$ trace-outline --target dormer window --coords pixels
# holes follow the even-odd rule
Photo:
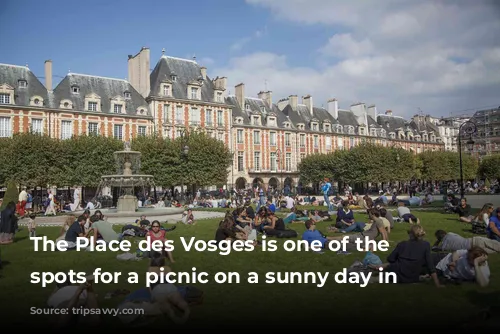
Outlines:
[[[18,83],[19,88],[26,88],[27,86],[27,81],[25,80],[19,80]]]
[[[163,84],[163,92],[162,90],[163,96],[171,96],[171,89],[170,85],[165,84],[164,86]]]
[[[305,125],[301,123],[302,124],[299,124],[297,125],[299,130],[304,130],[305,126]]]
[[[341,133],[343,132],[343,128],[342,125],[338,124],[340,125],[336,125],[336,131],[337,133]]]
[[[40,105],[40,99],[36,98],[33,100],[34,105]]]
[[[387,135],[386,130],[382,129],[381,129],[380,133],[381,137],[386,137]]]
[[[365,128],[363,127],[359,127],[359,134],[361,135],[365,135]]]
[[[428,141],[428,135],[427,134],[423,134],[422,139],[423,137],[423,141]]]
[[[421,141],[421,136],[420,135],[416,135],[415,138],[416,141]]]
[[[96,112],[100,112],[101,102],[101,98],[97,95],[93,93],[92,93],[85,96],[85,103],[86,109],[87,111]],[[123,99],[121,96],[118,98]]]
[[[40,96],[34,96],[30,98],[30,105],[38,107],[43,106],[43,102],[44,102],[43,98]]]
[[[270,126],[274,126],[272,127],[276,126],[276,118],[274,117],[268,117],[267,120],[267,125]]]
[[[370,131],[370,135],[373,136],[377,136],[377,130],[375,128],[371,128]]]
[[[431,135],[430,138],[431,141],[434,142],[436,141],[436,136],[435,135]]]
[[[395,139],[396,138],[396,134],[394,132],[390,132],[392,133],[389,133],[389,137],[392,139]]]
[[[90,111],[97,111],[98,106],[97,103],[97,102],[90,101],[89,103],[88,101],[87,110]]]
[[[249,104],[245,104],[245,109],[246,111],[250,111],[250,105]]]
[[[348,134],[354,134],[354,126],[349,126],[348,129]]]
[[[191,87],[190,90],[190,99],[192,99],[196,100],[200,99],[199,96],[199,89],[196,87]]]
[[[261,125],[260,118],[260,116],[252,116],[252,124],[255,125]]]
[[[216,102],[223,102],[223,97],[222,92],[216,92]]]
[[[282,125],[286,128],[290,128],[290,123],[288,122],[286,122]]]
[[[316,123],[312,123],[311,127],[312,131],[318,131],[318,124]]]
[[[139,107],[136,111],[137,114],[143,116],[145,116],[147,112],[147,110],[145,106],[141,107]]]
[[[324,124],[323,127],[324,127],[324,131],[327,132],[331,132],[331,125],[329,124]]]
[[[124,98],[127,99],[131,99],[131,93],[127,91],[125,92],[124,93]]]
[[[77,86],[75,85],[71,87],[71,92],[74,94],[79,94],[80,92],[80,88]]]
[[[121,114],[123,109],[123,105],[121,104],[114,104],[113,112],[116,114]]]
[[[171,75],[171,80],[175,82],[176,80],[177,82],[177,76],[174,74]]]

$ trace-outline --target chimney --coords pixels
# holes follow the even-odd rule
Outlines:
[[[297,110],[298,103],[298,99],[297,95],[290,95],[289,98],[289,104],[292,108],[292,110]]]
[[[308,94],[309,95],[305,95],[307,96],[302,97],[302,104],[306,105],[311,115],[313,115],[313,101],[312,96]]]
[[[328,112],[333,118],[337,120],[338,118],[338,103],[337,99],[333,98],[333,99],[328,100]]]
[[[367,114],[375,120],[376,120],[377,116],[377,110],[375,105],[370,105],[367,109]]]
[[[265,91],[267,92],[261,91],[258,94],[258,98],[264,101],[270,107],[272,107],[272,92],[270,91]]]
[[[150,92],[150,48],[142,47],[140,52],[134,56],[128,56],[128,80],[131,85],[144,97],[148,96]]]
[[[205,67],[201,67],[201,74],[203,78],[203,80],[206,80],[207,74],[207,68]]]
[[[245,110],[245,87],[244,83],[241,83],[235,86],[235,95],[241,109],[241,110]]]
[[[386,110],[385,115],[390,116],[392,116],[392,110]]]
[[[46,88],[48,91],[52,91],[52,80],[53,76],[52,71],[52,61],[50,60],[46,60],[45,63],[45,84]]]

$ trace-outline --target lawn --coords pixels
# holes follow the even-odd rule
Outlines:
[[[489,260],[493,279],[491,286],[485,289],[479,289],[473,284],[450,285],[443,289],[437,289],[430,283],[409,285],[371,284],[363,288],[353,284],[337,284],[333,279],[333,274],[349,266],[357,259],[362,260],[364,253],[341,255],[328,251],[323,254],[311,252],[263,252],[258,248],[253,252],[235,252],[227,256],[222,256],[215,253],[185,252],[180,245],[179,237],[195,237],[199,239],[212,240],[219,220],[204,220],[193,226],[180,225],[168,235],[178,247],[174,253],[176,263],[172,266],[174,271],[205,271],[211,274],[218,272],[240,272],[242,279],[242,284],[194,284],[205,291],[204,304],[193,307],[192,317],[186,327],[200,327],[218,323],[237,324],[238,328],[246,327],[248,323],[266,325],[270,328],[285,328],[305,325],[312,317],[314,325],[318,327],[345,325],[350,328],[359,326],[397,328],[403,323],[407,326],[429,328],[430,323],[438,327],[467,322],[487,306],[498,306],[499,298],[493,293],[500,288],[500,282],[494,279],[500,275],[500,256],[492,255]],[[29,324],[41,326],[46,319],[41,316],[28,315],[30,306],[43,307],[54,286],[44,288],[30,283],[30,273],[36,271],[58,272],[73,269],[77,271],[90,271],[98,267],[104,271],[128,273],[137,272],[142,280],[140,284],[129,285],[124,278],[119,284],[96,284],[100,307],[113,307],[118,305],[123,297],[104,299],[106,293],[119,288],[133,290],[144,286],[144,272],[147,267],[147,261],[123,262],[116,260],[117,253],[107,252],[33,252],[33,244],[27,237],[26,228],[17,235],[17,243],[1,247],[2,260],[9,262],[4,268],[0,280],[0,306],[2,317],[9,316],[9,324],[24,325]],[[246,284],[246,272],[256,271],[263,277],[266,272],[331,272],[329,279],[324,287],[319,288],[312,284],[265,284],[263,280],[258,284]],[[456,221],[456,216],[433,212],[417,212],[428,234],[428,241],[434,242],[433,234],[436,228],[471,236],[464,226]],[[398,241],[406,240],[408,224],[397,224],[390,236],[392,249]],[[40,227],[37,232],[38,236],[44,235],[52,239],[58,235],[59,229],[52,227]],[[159,319],[152,325],[163,329],[167,320]],[[118,319],[106,318],[105,324],[115,326]],[[300,234],[304,229],[303,225],[292,224]],[[318,225],[323,232],[329,223],[325,222]],[[359,221],[366,220],[366,215],[356,214]],[[383,261],[389,253],[378,252]]]

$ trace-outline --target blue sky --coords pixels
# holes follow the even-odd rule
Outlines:
[[[329,34],[319,26],[302,27],[273,20],[269,12],[237,0],[221,0],[213,1],[193,0],[188,2],[174,1],[144,1],[140,2],[128,0],[120,1],[67,1],[63,0],[45,1],[28,0],[24,1],[7,0],[0,15],[0,28],[4,35],[19,36],[13,39],[13,45],[1,53],[0,62],[21,65],[28,64],[31,70],[39,76],[43,76],[43,62],[47,59],[53,59],[54,75],[64,76],[69,70],[73,72],[123,78],[127,77],[127,55],[137,53],[143,45],[151,49],[152,68],[161,55],[161,51],[164,47],[168,55],[189,59],[195,54],[199,63],[208,67],[224,65],[231,58],[249,51],[263,51],[289,54],[291,63],[297,65],[310,61],[310,53],[295,52],[297,46],[295,41],[300,39],[300,48],[316,50]]]
[[[8,36],[0,46],[0,63],[28,65],[37,76],[43,77],[43,60],[53,59],[54,76],[63,76],[71,72],[120,78],[127,78],[127,55],[137,53],[143,45],[151,48],[151,67],[155,66],[164,47],[168,55],[184,58],[196,56],[199,63],[207,67],[209,76],[226,76],[232,92],[235,84],[245,82],[246,96],[256,96],[266,81],[275,101],[290,95],[312,95],[316,106],[325,105],[329,98],[338,98],[341,108],[349,108],[350,104],[360,102],[376,105],[380,114],[389,108],[397,115],[409,117],[419,111],[436,116],[446,116],[452,113],[469,113],[479,108],[499,106],[500,76],[498,72],[500,65],[500,4],[490,1],[461,2],[424,0],[255,0],[129,1],[67,1],[3,0],[0,15],[0,27],[3,36]],[[54,85],[61,78],[54,77]]]

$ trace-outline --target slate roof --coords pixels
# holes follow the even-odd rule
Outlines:
[[[425,119],[416,117],[418,118],[414,118],[411,122],[411,126],[415,129],[416,132],[421,133],[425,131],[428,133],[434,132],[434,134],[439,135],[439,130],[436,125],[431,122],[425,120]]]
[[[207,102],[214,102],[214,90],[215,86],[208,76],[204,79],[203,79],[201,71],[201,66],[193,60],[184,59],[167,56],[162,56],[151,73],[150,78],[150,88],[151,86],[150,96],[159,96],[161,86],[162,82],[169,82],[172,86],[172,94],[175,99],[189,99],[187,88],[189,83],[201,81],[202,82],[201,91],[201,100]],[[172,75],[176,75],[176,80],[172,81]]]
[[[401,130],[405,131],[407,127],[408,125],[409,127],[409,122],[401,117],[397,116],[382,115],[378,115],[377,120],[378,124],[379,124],[388,132],[398,132],[396,131]]]
[[[129,92],[131,97],[125,100],[125,110],[127,115],[137,115],[138,108],[142,107],[149,112],[148,104],[141,94],[135,90],[127,80],[87,75],[83,74],[69,73],[57,86],[53,92],[53,108],[59,108],[60,102],[65,99],[72,101],[74,110],[86,111],[85,100],[86,96],[93,93],[99,96],[101,100],[101,107],[100,112],[105,113],[114,113],[111,109],[111,99],[119,96],[123,98],[125,92]],[[72,86],[78,86],[81,91],[77,94],[72,92]]]
[[[381,128],[382,126],[380,124],[379,125],[375,119],[368,115],[367,114],[367,118],[368,124],[367,125],[371,128]]]
[[[45,87],[31,71],[28,67],[4,64],[0,64],[0,85],[6,84],[14,88],[14,101],[10,101],[17,105],[28,106],[30,105],[30,99],[34,96],[40,96],[44,101],[44,107],[49,107],[49,102],[47,89]],[[19,83],[20,79],[27,82],[27,86],[24,88],[20,88]]]
[[[358,126],[358,122],[356,117],[351,111],[343,110],[338,110],[338,123],[344,126],[352,126],[356,127]]]

